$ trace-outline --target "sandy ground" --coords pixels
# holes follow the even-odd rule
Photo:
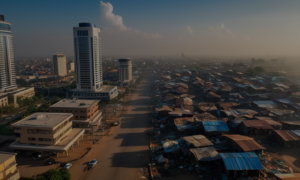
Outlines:
[[[120,126],[111,127],[110,133],[95,144],[92,149],[83,159],[76,161],[70,171],[72,176],[72,180],[104,179],[111,180],[136,180],[145,179],[143,172],[139,169],[146,167],[150,160],[149,143],[149,139],[145,132],[149,125],[147,121],[147,114],[150,110],[147,104],[145,104],[145,99],[148,99],[147,95],[149,92],[150,82],[143,82],[129,97],[131,101],[121,116]],[[91,170],[86,170],[86,166],[89,161],[95,158],[98,160],[98,164]]]

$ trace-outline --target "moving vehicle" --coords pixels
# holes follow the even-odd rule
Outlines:
[[[88,165],[88,167],[89,169],[94,167],[97,163],[97,161],[98,160],[94,159],[90,161]]]
[[[119,125],[119,121],[116,121],[112,124],[115,126]]]
[[[73,165],[71,163],[67,163],[65,166],[66,169],[71,169],[69,168]]]

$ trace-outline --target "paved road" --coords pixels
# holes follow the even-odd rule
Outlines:
[[[148,136],[144,133],[148,125],[147,114],[149,111],[147,104],[144,102],[150,97],[146,96],[149,92],[150,86],[150,81],[143,81],[141,84],[131,96],[132,100],[128,109],[122,116],[120,126],[112,127],[108,136],[103,137],[99,142],[99,144],[94,147],[88,156],[77,162],[77,167],[73,169],[71,167],[72,180],[80,179],[89,180],[101,179],[106,180],[138,180],[143,178],[139,168],[147,166],[150,158],[149,155],[149,141]],[[98,165],[91,170],[82,172],[82,168],[86,167],[85,163],[87,158],[91,159],[96,158],[98,161]]]

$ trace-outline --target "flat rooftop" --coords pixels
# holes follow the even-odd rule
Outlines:
[[[74,115],[71,113],[35,113],[17,122],[12,124],[12,128],[14,126],[26,126],[39,127],[52,128],[58,125],[62,122],[68,118],[72,117]]]
[[[68,150],[84,133],[86,129],[74,128],[69,134],[64,137],[63,138],[61,142],[56,145],[49,145],[51,146],[43,145],[33,145],[20,143],[16,141],[11,144],[10,147],[10,148],[14,149],[29,150],[35,150],[52,151],[56,152],[58,151],[60,152]]]
[[[49,107],[54,108],[88,108],[95,104],[99,102],[99,100],[86,100],[78,99],[74,100],[70,99],[64,99],[51,106]]]
[[[100,90],[96,91],[99,92],[109,92],[114,88],[117,86],[113,86],[105,85],[103,86],[102,86]]]
[[[17,153],[5,152],[0,151],[0,164],[4,163],[6,161],[11,158],[11,157],[16,156]]]

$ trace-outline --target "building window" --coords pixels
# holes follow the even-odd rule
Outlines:
[[[20,134],[21,133],[14,133],[14,134],[16,138],[21,137]]]
[[[27,129],[27,132],[30,134],[34,134],[35,132],[35,130],[33,129]]]
[[[78,118],[78,116],[75,116],[75,118]]]
[[[52,140],[53,139],[45,138],[38,138],[39,141],[44,141],[51,142]]]
[[[29,136],[28,141],[35,141],[35,138],[30,137]]]
[[[21,130],[21,128],[17,127],[15,127],[11,129],[15,130]]]

